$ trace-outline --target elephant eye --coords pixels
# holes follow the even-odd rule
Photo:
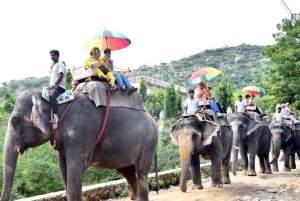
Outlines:
[[[14,126],[20,123],[20,119],[18,117],[14,116],[12,116],[11,119],[11,124]]]

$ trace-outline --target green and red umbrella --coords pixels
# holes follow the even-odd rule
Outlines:
[[[87,41],[83,44],[83,48],[89,51],[94,47],[98,47],[101,51],[103,51],[107,48],[108,48],[112,51],[119,50],[125,48],[131,44],[131,42],[128,37],[127,37],[123,34],[119,32],[118,32],[106,30],[94,34],[96,35],[91,39]]]
[[[244,88],[243,87],[242,91],[251,95],[266,95],[266,93],[261,87],[255,86],[248,86]]]
[[[207,68],[203,68],[193,73],[189,80],[189,84],[198,84],[202,81],[206,82],[210,80],[220,74],[220,71],[214,68],[208,67]]]

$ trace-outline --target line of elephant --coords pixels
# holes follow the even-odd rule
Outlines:
[[[56,132],[56,148],[58,152],[60,170],[66,193],[67,200],[77,201],[81,200],[82,181],[85,170],[90,166],[106,169],[114,169],[126,178],[131,190],[130,199],[140,201],[148,201],[148,185],[147,178],[156,152],[158,137],[158,131],[154,120],[147,112],[128,108],[111,108],[106,128],[99,143],[94,148],[94,143],[101,128],[105,113],[105,107],[96,107],[85,94],[80,94],[68,111]],[[270,163],[274,164],[273,171],[278,171],[277,161],[280,149],[284,149],[285,157],[284,172],[296,167],[294,163],[289,164],[290,155],[294,160],[295,153],[300,153],[300,134],[292,131],[284,124],[265,125],[257,123],[247,115],[241,113],[229,117],[232,126],[220,126],[213,122],[201,121],[195,116],[182,117],[178,119],[171,129],[172,142],[179,146],[182,170],[181,172],[180,187],[183,192],[187,190],[186,184],[189,168],[191,166],[194,188],[202,190],[199,154],[205,159],[211,159],[212,163],[211,172],[212,186],[220,187],[224,184],[230,184],[229,168],[231,155],[233,152],[233,174],[236,174],[237,153],[239,149],[243,160],[244,174],[256,175],[254,162],[255,154],[259,156],[262,173],[272,173],[268,157],[271,146],[275,156]],[[50,141],[54,138],[53,128],[49,122],[51,113],[49,103],[44,100],[39,92],[34,90],[26,90],[19,95],[8,123],[3,151],[3,186],[0,201],[8,201],[12,190],[18,155],[29,148],[33,148]],[[64,112],[68,104],[59,105],[59,116]],[[249,163],[247,156],[249,151]]]
[[[258,122],[247,113],[237,113],[227,117],[232,126],[220,126],[213,122],[200,120],[195,116],[181,116],[171,128],[171,136],[173,144],[179,147],[181,162],[181,169],[180,188],[183,192],[187,191],[186,181],[190,167],[191,169],[193,188],[202,189],[199,155],[206,159],[210,159],[212,164],[211,167],[211,187],[220,187],[224,184],[230,184],[229,166],[232,160],[232,174],[236,175],[238,156],[238,152],[240,152],[243,168],[242,175],[256,176],[255,163],[255,156],[258,156],[260,168],[259,173],[272,174],[272,170],[278,172],[278,160],[281,149],[284,153],[284,164],[283,171],[289,171],[296,168],[295,159],[295,152],[300,157],[300,131],[293,129],[284,122],[273,122],[268,125],[262,122]],[[270,151],[272,154],[272,161],[269,160]]]

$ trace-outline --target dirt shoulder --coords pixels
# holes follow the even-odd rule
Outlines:
[[[279,165],[280,172],[276,172],[272,174],[259,174],[256,176],[246,176],[241,174],[241,172],[237,172],[237,177],[230,174],[231,180],[231,184],[224,185],[222,188],[214,188],[210,186],[210,180],[208,179],[203,183],[204,189],[202,190],[192,190],[192,182],[188,181],[188,191],[184,193],[180,191],[179,187],[177,186],[164,190],[160,190],[158,195],[154,192],[150,192],[149,197],[150,201],[221,201],[251,201],[282,200],[286,201],[295,200],[300,200],[300,161],[297,161],[297,169],[295,169],[290,172],[282,172],[283,165],[281,161]],[[128,198],[123,198],[117,200],[131,200]],[[256,171],[258,172],[260,168],[256,167]]]

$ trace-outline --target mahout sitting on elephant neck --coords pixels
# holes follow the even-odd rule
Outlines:
[[[59,164],[63,182],[66,192],[67,200],[77,201],[81,201],[82,181],[84,173],[89,166],[92,166],[103,169],[114,169],[126,178],[131,190],[131,198],[140,201],[148,201],[148,186],[147,177],[153,161],[157,145],[158,133],[154,119],[144,111],[122,107],[111,107],[107,125],[102,137],[95,149],[94,144],[103,122],[105,111],[105,107],[95,107],[94,103],[90,101],[86,95],[80,93],[66,114],[57,130],[57,149],[59,157]],[[20,94],[16,102],[8,124],[8,129],[5,137],[3,167],[3,185],[1,201],[8,201],[12,190],[15,171],[19,152],[23,152],[28,148],[33,148],[48,142],[53,136],[53,129],[50,121],[50,107],[47,101],[42,98],[41,93],[34,90],[26,90]],[[60,117],[68,105],[63,104],[58,106],[59,108],[58,112]],[[31,115],[34,110],[35,114],[31,120]]]

